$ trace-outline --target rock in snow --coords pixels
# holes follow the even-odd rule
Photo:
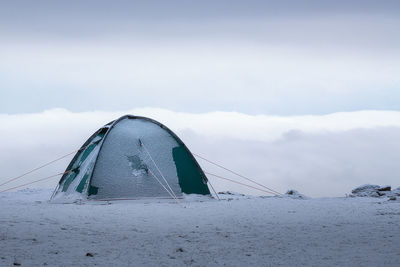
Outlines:
[[[391,190],[391,186],[389,185],[380,186],[380,185],[365,184],[360,186],[353,189],[350,195],[352,197],[387,197],[391,199],[391,200],[395,200],[396,196],[400,196],[400,187],[393,190]]]
[[[285,193],[285,197],[286,196],[297,199],[308,199],[310,198],[302,194],[295,190],[291,189],[289,190]]]

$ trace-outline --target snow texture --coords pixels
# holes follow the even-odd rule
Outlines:
[[[102,201],[85,201],[72,204],[56,204],[48,202],[52,190],[27,189],[17,192],[0,193],[0,266],[11,266],[18,264],[25,266],[230,266],[399,266],[400,258],[400,202],[368,197],[297,199],[286,197],[252,197],[230,192],[220,195],[221,201],[202,196],[184,196],[179,206],[172,200],[139,200],[106,202]]]

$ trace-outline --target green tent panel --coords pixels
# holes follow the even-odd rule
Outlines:
[[[101,128],[89,138],[77,153],[67,168],[56,189],[53,198],[77,193],[85,195],[90,199],[115,199],[148,197],[155,198],[162,198],[174,196],[180,197],[184,194],[197,194],[206,195],[210,194],[207,184],[207,178],[192,154],[181,140],[168,128],[155,120],[139,116],[125,115]]]

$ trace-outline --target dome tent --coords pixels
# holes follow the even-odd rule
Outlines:
[[[168,128],[157,121],[144,117],[126,115],[105,125],[92,135],[75,155],[58,183],[52,198],[56,198],[62,195],[68,195],[78,192],[90,199],[117,199],[151,197],[163,198],[178,197],[184,194],[195,194],[210,195],[207,183],[207,178],[195,159],[183,142]]]

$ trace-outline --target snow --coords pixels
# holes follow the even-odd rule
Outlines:
[[[72,204],[60,204],[49,202],[52,190],[28,189],[15,192],[0,193],[0,266],[11,266],[15,263],[26,266],[187,266],[400,266],[400,201],[391,201],[381,198],[362,197],[344,198],[326,198],[258,197],[253,197],[230,192],[220,195],[221,201],[199,196],[184,196],[179,205],[170,200],[145,199],[128,201],[82,201]]]

